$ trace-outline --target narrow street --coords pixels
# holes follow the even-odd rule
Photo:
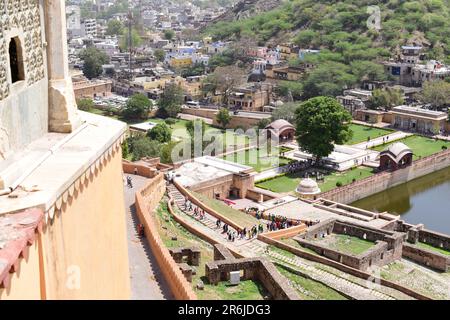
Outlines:
[[[134,205],[135,199],[135,192],[141,188],[145,183],[147,179],[143,177],[131,175],[125,175],[125,181],[127,176],[132,176],[133,188],[128,188],[125,184],[124,188],[126,209],[127,217],[127,227],[128,249],[131,283],[131,299],[136,300],[155,300],[174,299],[157,263],[145,238],[141,239],[137,234],[137,226],[139,223]]]

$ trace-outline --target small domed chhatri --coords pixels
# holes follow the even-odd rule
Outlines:
[[[302,198],[314,198],[314,196],[319,194],[322,192],[321,191],[317,183],[317,182],[310,178],[306,178],[301,180],[297,188],[296,187],[296,192],[299,193]]]

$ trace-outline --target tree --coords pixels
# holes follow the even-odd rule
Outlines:
[[[303,86],[304,97],[307,98],[318,96],[336,96],[342,93],[343,89],[356,83],[357,81],[356,77],[350,73],[350,68],[344,64],[336,62],[327,62],[320,65],[310,73]]]
[[[124,51],[129,51],[129,33],[128,29],[124,29],[122,35],[120,43],[120,49]],[[132,29],[131,35],[132,45],[133,48],[139,47],[142,43],[142,39],[136,29]]]
[[[334,149],[334,144],[342,144],[352,137],[352,132],[349,127],[352,117],[335,98],[321,96],[310,99],[300,104],[297,109],[295,119],[297,140],[300,147],[305,151],[311,153],[315,157],[317,161],[324,157],[328,156]]]
[[[128,158],[130,153],[129,151],[128,140],[125,140],[122,144],[122,157],[123,159],[127,159]]]
[[[261,130],[266,128],[271,122],[272,121],[268,118],[263,118],[265,119],[262,119],[258,122],[257,127],[257,128]]]
[[[86,77],[90,79],[95,78],[99,76],[103,73],[102,65],[109,63],[109,57],[102,51],[94,47],[90,47],[85,49],[80,52],[79,57],[84,61],[83,68],[83,72]]]
[[[155,57],[158,62],[163,62],[165,58],[166,53],[165,52],[164,50],[160,49],[155,49],[153,53]]]
[[[184,101],[184,96],[182,88],[174,83],[169,83],[171,84],[167,84],[158,102],[159,110],[163,116],[175,118],[180,111],[181,113],[181,106]]]
[[[224,67],[217,67],[214,72],[205,79],[203,89],[205,93],[212,92],[220,91],[222,94],[222,100],[223,104],[227,105],[229,95],[232,89],[237,86],[245,82],[247,75],[245,71],[238,67],[234,66],[228,66]]]
[[[167,143],[163,145],[162,145],[160,153],[160,161],[163,163],[168,164],[172,164],[173,162],[172,155],[172,151],[174,147],[178,145],[179,142],[177,141],[171,141]]]
[[[221,108],[217,114],[216,116],[216,120],[221,126],[224,130],[231,120],[231,118],[229,110],[226,108]]]
[[[122,116],[126,119],[141,119],[143,120],[148,118],[148,112],[152,109],[153,105],[151,101],[144,94],[138,93],[133,95],[128,99],[124,108],[122,111]]]
[[[163,34],[165,39],[170,41],[174,39],[175,35],[175,32],[172,30],[165,30]]]
[[[370,104],[371,108],[375,109],[379,108],[383,108],[386,110],[388,110],[395,106],[403,104],[404,100],[402,91],[399,89],[392,89],[389,88],[385,89],[376,89],[372,92],[372,96],[370,99]]]
[[[275,91],[278,95],[288,99],[291,101],[300,100],[303,95],[303,87],[302,83],[294,81],[279,81],[275,89]]]
[[[135,161],[142,159],[144,157],[159,157],[161,146],[159,142],[155,140],[151,140],[151,139],[145,136],[140,136],[135,138],[130,138],[130,147],[132,155],[132,160]]]
[[[88,98],[83,98],[78,100],[77,101],[77,105],[79,110],[86,111],[90,111],[95,105],[92,99]]]
[[[417,95],[418,99],[425,104],[429,104],[436,108],[441,108],[445,106],[450,104],[450,83],[442,80],[437,81],[427,81],[423,84],[421,93]]]
[[[299,107],[297,103],[286,103],[272,111],[272,119],[273,121],[281,119],[285,120],[292,123],[294,121],[295,117],[296,111]]]
[[[168,127],[166,123],[159,123],[150,130],[147,133],[147,135],[150,139],[155,140],[161,143],[166,143],[170,141],[171,141],[171,131],[169,127]]]
[[[117,36],[122,35],[124,26],[123,26],[122,22],[116,19],[113,19],[108,22],[107,27],[106,34],[109,35],[113,36]]]

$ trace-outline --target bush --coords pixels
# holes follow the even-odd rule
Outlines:
[[[171,126],[176,124],[176,120],[173,118],[168,118],[163,121],[168,125]]]
[[[342,182],[338,181],[336,183],[336,187],[342,187],[343,186]]]

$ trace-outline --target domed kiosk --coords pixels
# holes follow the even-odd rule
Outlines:
[[[296,187],[296,192],[300,194],[301,198],[306,199],[314,199],[315,196],[321,193],[321,191],[317,183],[317,182],[310,178],[306,178],[301,180],[297,188]]]
[[[380,162],[379,171],[387,170],[391,170],[392,171],[404,168],[411,165],[413,160],[413,151],[406,145],[400,142],[396,142],[390,146],[387,150],[382,151],[380,154]]]

